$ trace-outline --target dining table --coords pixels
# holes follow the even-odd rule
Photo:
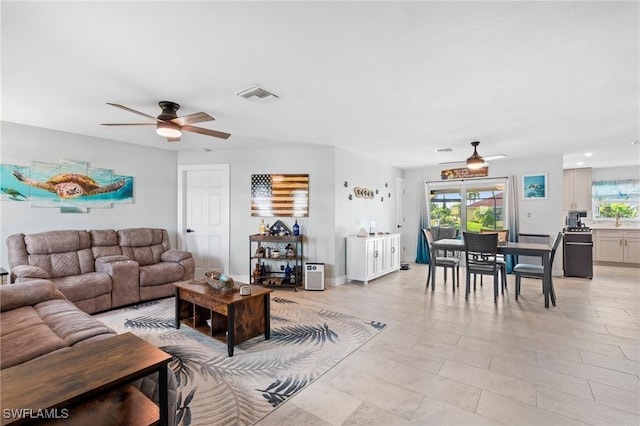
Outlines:
[[[551,274],[551,263],[550,259],[551,249],[550,245],[542,243],[515,242],[498,243],[497,253],[507,255],[522,255],[539,257],[542,259],[543,273],[543,289],[545,308],[549,308],[549,299],[555,307],[556,305],[555,294],[552,283]],[[434,241],[431,245],[430,262],[436,258],[436,253],[440,251],[465,252],[465,244],[463,239],[441,239]],[[431,277],[432,292],[435,288],[435,279],[436,275],[434,272]],[[436,268],[431,264],[432,270]]]

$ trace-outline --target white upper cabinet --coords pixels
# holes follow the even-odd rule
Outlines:
[[[564,169],[563,192],[563,206],[564,210],[592,210],[592,172],[591,168],[581,168],[577,169]]]

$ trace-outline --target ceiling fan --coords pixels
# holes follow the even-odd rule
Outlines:
[[[474,170],[479,169],[487,165],[485,162],[498,159],[506,158],[507,156],[503,154],[500,154],[482,157],[477,153],[477,148],[480,143],[479,141],[475,141],[470,143],[474,148],[473,154],[468,158],[466,160],[467,168]],[[464,162],[465,160],[460,161],[440,162],[441,165],[448,164],[458,164]]]
[[[177,103],[169,101],[160,101],[159,105],[162,110],[161,114],[155,117],[119,104],[111,103],[106,104],[146,117],[154,122],[150,123],[102,123],[102,125],[109,126],[133,126],[156,125],[156,132],[160,135],[166,137],[168,142],[179,142],[183,131],[187,131],[228,140],[230,134],[214,130],[193,126],[190,124],[216,120],[208,114],[203,112],[199,112],[178,117],[177,112],[180,107]]]

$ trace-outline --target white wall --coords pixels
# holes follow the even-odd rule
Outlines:
[[[250,208],[251,174],[276,174],[280,173],[309,175],[309,217],[298,219],[304,239],[304,256],[306,261],[315,262],[325,262],[327,266],[326,276],[330,277],[334,265],[335,253],[333,241],[334,217],[333,185],[334,163],[332,147],[314,146],[303,147],[297,146],[280,150],[274,149],[253,149],[249,152],[236,150],[216,150],[208,152],[196,151],[178,153],[178,163],[182,165],[229,164],[230,174],[230,267],[229,274],[240,280],[248,280],[249,272],[249,235],[258,233],[261,218],[251,216]],[[272,224],[279,219],[291,229],[294,223],[294,218],[272,218],[264,218],[266,223]]]
[[[295,146],[280,150],[268,149],[253,149],[249,152],[234,150],[216,150],[208,152],[182,152],[178,154],[178,163],[182,165],[229,164],[230,170],[230,275],[240,279],[249,279],[249,235],[257,233],[261,218],[250,216],[250,180],[252,174],[301,173],[309,174],[309,217],[298,220],[304,237],[304,261],[325,263],[325,278],[327,285],[338,285],[344,282],[346,272],[345,261],[345,237],[350,234],[356,234],[362,226],[368,226],[369,220],[376,220],[378,231],[392,231],[393,205],[385,195],[385,202],[378,200],[348,199],[348,193],[352,193],[354,186],[371,187],[382,191],[384,183],[389,182],[385,192],[394,192],[395,178],[400,172],[396,169],[332,147],[310,145],[305,147]],[[264,218],[271,224],[278,219],[291,228],[294,218]],[[286,159],[273,153],[286,152]],[[349,188],[344,187],[344,180],[349,181]]]
[[[640,179],[640,166],[625,166],[627,167],[605,168],[592,168],[592,181],[609,180],[617,180],[636,179]]]
[[[7,200],[0,202],[0,218],[1,228],[0,261],[2,266],[8,268],[5,239],[13,233],[30,233],[66,229],[122,229],[132,227],[157,227],[167,229],[175,247],[177,197],[176,152],[140,146],[6,122],[1,122],[1,133],[0,163],[30,166],[32,161],[57,162],[64,159],[89,162],[90,167],[112,169],[115,174],[134,177],[134,204],[118,204],[106,209],[93,208],[87,213],[61,213],[57,208],[31,208],[28,202],[19,202]]]
[[[517,176],[517,182],[520,183],[522,175],[546,173],[548,177],[548,200],[522,200],[520,187],[518,192],[519,220],[519,233],[542,233],[554,236],[561,230],[564,223],[564,218],[562,208],[563,186],[563,168],[562,157],[547,157],[531,157],[526,160],[517,161],[506,159],[491,162],[489,169],[489,177],[498,177]],[[407,193],[405,209],[407,220],[406,232],[407,250],[407,259],[415,260],[417,238],[419,230],[420,192],[424,190],[424,181],[440,180],[442,166],[434,167],[413,169],[405,171],[405,184]],[[561,254],[558,251],[554,268],[556,272],[562,265]],[[526,214],[530,212],[530,219]]]
[[[376,222],[376,232],[387,232],[394,233],[398,232],[395,221],[395,197],[399,196],[396,192],[396,177],[402,177],[402,170],[339,149],[335,149],[335,241],[336,263],[336,284],[344,283],[346,278],[346,235],[356,235],[362,229],[368,232],[371,220]],[[373,199],[356,198],[353,191],[355,187],[364,187],[378,192]],[[348,200],[351,194],[353,199]]]

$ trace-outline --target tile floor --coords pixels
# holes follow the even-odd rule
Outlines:
[[[383,331],[261,421],[257,425],[386,425],[640,425],[640,269],[595,266],[593,279],[554,277],[558,306],[544,309],[540,280],[524,279],[520,300],[516,302],[513,295],[514,277],[508,275],[509,291],[494,304],[491,284],[480,288],[465,301],[464,290],[452,292],[451,284],[443,285],[442,270],[438,270],[436,291],[425,290],[426,266],[411,263],[409,271],[399,271],[370,282],[367,286],[352,283],[318,292],[281,290],[275,294],[290,298],[304,298],[336,311],[388,323]]]

